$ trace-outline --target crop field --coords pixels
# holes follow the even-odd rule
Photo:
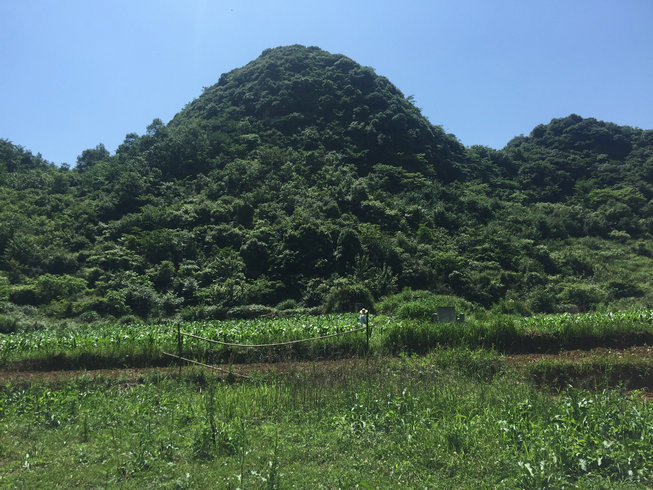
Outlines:
[[[126,325],[116,324],[68,329],[35,330],[5,335],[0,334],[0,355],[4,365],[17,361],[30,360],[52,367],[57,363],[62,367],[144,366],[164,363],[170,361],[161,352],[176,352],[178,345],[177,326],[187,333],[227,342],[247,344],[262,344],[317,337],[342,332],[360,327],[356,315],[333,314],[317,316],[303,316],[279,319],[231,320],[216,322],[184,322],[172,324],[134,324]],[[184,352],[205,358],[209,356],[231,355],[226,349],[210,349],[206,343],[189,337],[184,337]],[[362,352],[365,333],[346,343],[349,348]],[[338,345],[332,341],[320,343],[319,347]]]
[[[519,325],[522,331],[527,332],[550,334],[557,337],[561,342],[579,340],[587,342],[594,340],[599,342],[608,338],[617,336],[640,335],[645,336],[653,333],[653,310],[640,310],[628,312],[605,313],[566,314],[558,315],[540,315],[519,319]]]
[[[170,361],[161,352],[177,352],[177,325],[184,332],[211,339],[240,344],[280,343],[344,332],[361,327],[356,314],[331,314],[327,315],[206,322],[186,322],[163,324],[115,324],[74,328],[27,331],[0,335],[0,366],[27,360],[34,366],[73,368],[119,367],[161,365]],[[653,342],[653,309],[632,312],[550,315],[525,318],[506,316],[472,318],[461,324],[399,319],[383,315],[371,317],[371,332],[370,353],[377,355],[405,353],[424,353],[438,346],[465,346],[471,348],[491,348],[506,352],[522,352],[598,346],[627,346]],[[184,337],[184,353],[212,362],[225,362],[231,359],[240,362],[349,357],[366,355],[365,331],[304,344],[297,344],[287,348],[248,350],[213,346],[193,338]]]
[[[55,379],[36,375],[28,380],[4,376],[0,389],[0,486],[10,488],[62,487],[263,488],[391,488],[399,486],[426,488],[647,488],[653,484],[653,408],[649,391],[653,385],[653,355],[645,340],[651,337],[653,312],[645,310],[627,313],[544,316],[524,318],[479,315],[462,324],[442,324],[377,315],[371,318],[372,334],[368,352],[365,331],[305,343],[255,349],[214,345],[185,336],[183,354],[199,361],[220,364],[235,363],[249,378],[235,380],[197,366],[179,367],[162,352],[178,352],[177,329],[202,337],[238,344],[278,343],[345,332],[361,326],[354,314],[170,324],[117,325],[18,332],[0,336],[1,375],[27,369],[77,369]],[[94,374],[93,368],[148,367],[115,374]],[[564,350],[583,341],[597,349]],[[260,361],[279,368],[259,370]],[[617,345],[626,338],[631,346]]]

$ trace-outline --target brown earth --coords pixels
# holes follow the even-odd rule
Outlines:
[[[538,353],[506,355],[502,358],[510,364],[525,365],[544,360],[551,360],[575,362],[585,362],[595,360],[608,358],[621,359],[646,359],[653,360],[653,347],[642,345],[622,349],[599,347],[587,350],[576,349],[563,351],[553,354],[536,354]]]
[[[577,350],[562,351],[557,354],[529,354],[504,356],[503,360],[506,364],[515,366],[529,373],[528,378],[538,386],[556,389],[562,389],[570,385],[581,388],[600,389],[610,386],[630,391],[637,390],[644,400],[653,401],[653,347],[644,345],[621,349],[616,349],[601,347],[588,350]]]
[[[0,370],[0,385],[10,383],[34,383],[38,382],[53,383],[63,382],[77,377],[84,376],[93,378],[98,376],[115,379],[121,379],[127,382],[135,382],[144,376],[157,372],[172,375],[178,373],[178,365],[168,367],[126,368],[115,369],[77,370],[30,370],[6,369]],[[365,364],[364,359],[342,359],[338,360],[332,360],[308,362],[289,362],[267,363],[237,364],[233,365],[233,372],[236,376],[241,375],[248,376],[275,373],[284,374],[305,371],[318,367],[335,370]],[[215,366],[219,369],[218,374],[229,375],[229,366],[224,366]],[[186,363],[182,369],[188,369]]]
[[[644,345],[620,349],[600,347],[587,350],[570,350],[552,354],[513,354],[500,357],[500,363],[519,368],[525,368],[540,361],[560,361],[571,368],[567,376],[573,376],[574,369],[599,361],[610,359],[616,362],[626,362],[653,361],[653,347]],[[156,372],[166,375],[175,375],[180,369],[176,366],[163,367],[81,370],[54,370],[46,371],[10,369],[0,370],[0,385],[10,383],[14,384],[31,383],[60,383],[81,376],[120,379],[127,383],[136,383],[144,377]],[[334,371],[350,369],[366,364],[364,359],[342,359],[308,362],[301,361],[291,362],[244,364],[233,365],[232,370],[235,375],[249,376],[274,373],[283,374],[291,374],[295,372],[304,372],[315,369]],[[650,376],[647,372],[643,384],[634,388],[643,389],[643,398],[653,401],[653,382],[649,381]],[[615,372],[616,378],[609,381],[611,385],[629,386],[629,379],[619,380],[620,375],[628,377],[630,373]],[[569,379],[562,376],[561,378],[547,379],[543,378],[535,381],[551,385],[562,384]],[[228,377],[229,366],[217,366],[216,374]],[[632,375],[637,378],[637,372]]]

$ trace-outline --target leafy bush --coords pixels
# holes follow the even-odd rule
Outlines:
[[[227,315],[228,318],[245,319],[251,319],[260,317],[265,316],[269,316],[275,313],[277,311],[274,308],[262,305],[253,304],[251,305],[247,305],[235,307],[228,310]]]
[[[129,306],[126,303],[126,294],[124,290],[111,290],[106,293],[103,303],[97,305],[106,309],[103,312],[111,314],[115,316],[121,316],[127,314],[131,311]]]
[[[627,281],[620,281],[611,281],[608,286],[609,288],[609,299],[616,299],[632,297],[642,297],[644,293],[643,289],[639,285],[631,283]]]
[[[542,286],[538,286],[531,289],[526,302],[529,310],[533,312],[544,313],[552,313],[555,309],[555,302],[556,304],[555,294],[551,289]]]
[[[292,299],[286,299],[278,304],[276,308],[278,309],[276,310],[288,310],[295,309],[299,306],[298,305],[296,301]]]
[[[137,324],[141,322],[140,318],[134,315],[129,314],[123,316],[119,318],[118,322],[122,325],[132,325]]]
[[[10,333],[14,333],[18,329],[19,323],[17,319],[13,316],[4,314],[0,314],[0,333],[6,334]]]
[[[531,312],[528,307],[527,304],[522,301],[510,299],[502,299],[492,307],[492,313],[505,314],[517,314],[523,316],[528,316]]]
[[[227,315],[227,309],[221,306],[209,305],[193,305],[182,308],[179,313],[182,319],[188,321],[220,320],[226,319]]]
[[[9,295],[9,301],[15,304],[20,305],[39,305],[39,300],[38,295],[36,291],[33,286],[16,286],[10,290]]]
[[[47,303],[56,299],[70,298],[86,290],[87,284],[83,278],[74,277],[66,274],[62,275],[44,274],[38,278],[35,285],[35,289],[40,302]]]
[[[183,303],[183,299],[178,297],[172,292],[168,292],[161,297],[161,307],[165,315],[173,315],[177,310]]]
[[[137,314],[145,318],[159,303],[159,299],[154,289],[148,284],[137,284],[133,283],[126,289],[125,300],[126,304]]]
[[[319,316],[322,312],[322,308],[318,307],[299,307],[287,309],[280,309],[277,305],[277,314],[279,318],[290,318],[302,316]]]
[[[325,312],[347,312],[355,311],[359,305],[370,310],[374,310],[374,300],[369,290],[363,285],[345,280],[339,280],[330,290],[327,296],[324,305]]]
[[[565,303],[577,305],[580,311],[585,312],[593,308],[597,304],[604,300],[606,296],[605,292],[597,286],[589,284],[575,283],[565,287],[560,295],[560,299]]]
[[[85,311],[79,316],[79,320],[85,323],[94,323],[100,321],[101,319],[100,315],[95,311]]]
[[[446,295],[437,295],[428,291],[405,288],[402,292],[384,299],[379,305],[379,311],[384,314],[395,315],[400,318],[424,320],[430,320],[438,307],[451,306],[455,307],[457,311],[464,312],[472,312],[475,308],[473,304],[463,299],[456,296]]]

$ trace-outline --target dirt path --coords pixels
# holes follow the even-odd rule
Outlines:
[[[88,370],[23,371],[7,369],[0,370],[0,386],[8,383],[55,382],[63,382],[81,376],[95,377],[99,376],[116,379],[124,379],[128,382],[135,382],[142,377],[158,371],[162,374],[177,374],[178,367],[170,367],[132,368]],[[653,347],[645,346],[637,346],[624,349],[596,348],[589,350],[574,350],[564,351],[554,354],[520,354],[508,355],[501,357],[501,361],[511,365],[524,366],[542,360],[553,360],[568,361],[572,363],[581,363],[604,358],[653,360]],[[316,368],[337,370],[351,368],[365,363],[364,359],[342,359],[334,360],[307,362],[303,361],[271,363],[259,363],[234,365],[232,370],[236,373],[246,375],[276,373],[300,372]],[[229,366],[219,366],[225,370]]]
[[[173,375],[177,373],[179,368],[175,366],[168,367],[129,368],[111,369],[83,370],[54,370],[50,371],[22,370],[14,370],[8,369],[0,370],[0,385],[11,383],[27,383],[38,382],[53,383],[64,382],[78,377],[85,376],[93,378],[98,377],[103,377],[115,379],[123,379],[128,382],[135,382],[140,378],[156,372]],[[283,373],[299,372],[313,369],[318,366],[325,369],[344,369],[365,363],[364,359],[342,359],[334,360],[307,362],[303,361],[291,362],[266,363],[238,364],[233,366],[234,373],[249,376],[256,374]],[[217,366],[226,371],[217,373],[228,375],[229,366]],[[188,369],[187,365],[182,369]]]
[[[524,365],[533,363],[542,360],[554,360],[574,362],[585,362],[593,360],[609,358],[624,359],[644,359],[653,360],[653,347],[645,346],[636,346],[623,349],[619,349],[600,347],[587,350],[579,350],[579,349],[564,351],[554,354],[524,354],[506,355],[503,359],[509,363],[519,365]]]

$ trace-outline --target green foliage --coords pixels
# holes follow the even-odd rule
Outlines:
[[[461,298],[455,296],[434,294],[428,291],[418,290],[413,290],[409,288],[405,288],[402,292],[388,297],[381,301],[378,305],[379,312],[400,318],[430,321],[434,313],[436,313],[438,307],[452,306],[460,313],[471,313],[476,309],[471,303]]]
[[[551,315],[538,315],[520,320],[520,328],[538,334],[544,333],[554,336],[561,345],[572,348],[594,344],[600,345],[610,341],[618,344],[620,340],[627,343],[628,337],[646,336],[652,331],[649,323],[653,317],[651,310],[634,311],[617,313],[596,313]]]
[[[246,66],[225,74],[167,123],[155,118],[142,136],[130,132],[114,156],[101,144],[81,152],[76,168],[58,167],[5,140],[0,140],[0,274],[7,282],[0,292],[0,307],[18,307],[41,319],[110,316],[214,318],[254,303],[271,307],[290,298],[300,308],[326,305],[331,309],[347,309],[392,295],[404,287],[437,292],[505,313],[584,311],[653,306],[653,255],[647,247],[653,232],[653,132],[571,115],[536,127],[529,136],[516,137],[502,151],[476,146],[467,149],[421,115],[419,110],[389,81],[344,56],[296,45],[267,50]],[[422,318],[437,304],[422,297],[408,300],[401,315]]]
[[[221,320],[227,318],[227,313],[228,309],[224,307],[205,305],[196,305],[192,306],[187,306],[180,309],[179,314],[182,319],[186,321],[196,321],[217,320]]]
[[[262,305],[251,304],[245,306],[235,307],[228,310],[227,315],[230,318],[238,318],[247,319],[256,318],[264,316],[270,316],[275,313],[275,309],[273,308]]]
[[[638,394],[609,389],[592,391],[565,387],[553,396],[534,387],[517,374],[500,369],[500,357],[486,351],[440,349],[426,357],[353,363],[338,367],[322,365],[281,375],[259,373],[254,380],[228,384],[204,370],[185,368],[180,376],[176,368],[142,374],[137,381],[85,374],[66,381],[6,384],[0,392],[0,411],[3,420],[2,457],[6,467],[2,477],[5,486],[120,486],[193,488],[198,487],[319,487],[331,481],[342,487],[513,488],[645,488],[651,485],[653,407]]]
[[[602,290],[593,285],[579,284],[574,284],[565,287],[561,294],[562,303],[576,305],[580,311],[584,312],[591,308],[592,306],[601,302],[604,298],[604,294]]]
[[[463,323],[455,322],[448,323],[416,322],[412,321],[409,323],[399,322],[392,324],[388,327],[383,349],[393,354],[403,352],[424,354],[439,346],[461,346],[473,348],[480,347],[511,351],[521,340],[517,325],[511,317],[495,317],[491,321],[475,320],[467,320]]]
[[[502,315],[486,316],[477,312],[462,323],[438,323],[372,315],[370,323],[372,328],[370,351],[366,350],[365,333],[356,332],[323,340],[296,344],[286,349],[261,349],[241,351],[207,345],[204,341],[184,338],[183,350],[190,357],[212,363],[230,362],[235,354],[237,362],[279,361],[294,358],[338,358],[346,355],[353,356],[430,352],[440,346],[463,346],[473,348],[491,348],[504,352],[539,352],[546,349],[627,346],[649,342],[653,339],[652,309],[616,314],[539,315],[525,318]],[[43,368],[91,368],[130,365],[134,366],[167,364],[171,361],[161,352],[174,352],[177,348],[176,330],[168,324],[142,324],[135,315],[125,314],[108,324],[91,317],[94,323],[62,328],[32,321],[18,313],[0,315],[7,335],[0,334],[0,359],[5,363],[27,361]],[[221,307],[209,306],[184,307],[180,312],[180,326],[183,331],[207,338],[242,344],[266,344],[292,341],[351,331],[360,326],[357,313],[308,316],[306,310],[287,310],[280,319],[272,307],[254,306],[229,310]]]
[[[286,310],[290,310],[298,308],[298,304],[295,300],[291,299],[286,299],[288,300],[284,300],[277,305],[276,309],[280,311]]]
[[[7,334],[14,333],[18,328],[19,323],[17,319],[13,316],[5,314],[0,314],[0,334]]]
[[[37,292],[33,286],[17,286],[10,289],[9,294],[9,301],[18,305],[35,305],[39,304],[39,298]]]
[[[87,285],[84,279],[68,275],[61,275],[43,274],[37,278],[35,285],[35,291],[40,301],[46,303],[56,299],[71,299],[87,290]]]
[[[100,161],[107,159],[110,155],[109,151],[106,149],[102,143],[99,143],[95,148],[91,149],[84,150],[81,155],[77,157],[77,165],[76,167],[79,171],[83,171]]]
[[[132,311],[126,303],[126,295],[125,291],[121,290],[111,290],[106,293],[104,300],[104,304],[106,305],[106,311],[100,311],[103,313],[108,313],[115,316],[122,316]]]
[[[350,312],[357,311],[357,307],[364,308],[374,311],[374,300],[369,290],[363,285],[343,279],[338,281],[332,286],[327,295],[324,302],[324,310],[327,312]]]

